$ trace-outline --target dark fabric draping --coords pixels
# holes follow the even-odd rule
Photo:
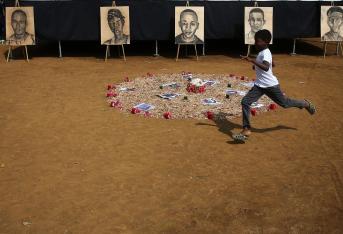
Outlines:
[[[111,1],[105,0],[72,0],[70,1],[21,1],[21,6],[34,6],[36,35],[37,39],[48,40],[94,40],[98,41],[100,38],[100,6],[107,6],[111,5]],[[130,13],[131,40],[164,40],[173,39],[174,33],[174,8],[176,5],[183,6],[186,2],[159,0],[116,0],[117,5],[130,5]],[[329,3],[305,1],[264,1],[259,3],[259,6],[269,6],[274,7],[274,21],[273,25],[274,33],[274,38],[320,37],[320,5]],[[243,38],[244,32],[244,6],[253,6],[253,2],[241,1],[193,1],[191,6],[205,6],[205,39]],[[13,6],[15,1],[5,1],[5,6]]]

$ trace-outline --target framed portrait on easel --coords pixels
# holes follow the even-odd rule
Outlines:
[[[245,43],[246,44],[251,45],[255,44],[255,40],[254,37],[256,32],[262,29],[266,29],[270,31],[273,36],[273,7],[260,7],[256,6],[254,7],[245,7],[244,21]],[[269,43],[273,44],[273,40]]]
[[[35,45],[35,31],[34,16],[34,12],[33,7],[6,7],[6,41],[8,45],[13,46],[20,46]]]
[[[187,6],[183,7],[178,7],[178,5],[175,9],[175,44],[204,44],[204,7],[191,7]]]
[[[342,42],[343,40],[343,6],[321,6],[321,41],[330,42]]]
[[[117,45],[130,44],[130,27],[129,6],[111,6],[109,7],[100,7],[101,27],[101,44],[106,45]]]

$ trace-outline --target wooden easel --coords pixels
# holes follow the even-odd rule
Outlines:
[[[296,42],[297,38],[294,38],[293,41],[293,48],[291,53],[290,54],[291,56],[295,56],[296,54]]]
[[[0,44],[5,44],[5,40],[3,37],[0,41]],[[2,12],[4,16],[5,14],[5,7],[2,7]],[[0,4],[3,5],[4,4],[4,0],[0,0]]]
[[[247,54],[246,56],[249,56],[251,51],[251,45],[249,44],[248,43]],[[256,0],[254,3],[254,7],[258,7],[258,3]]]
[[[8,63],[11,56],[12,59],[12,47],[10,44],[9,46],[7,58],[6,62],[7,61]],[[26,58],[27,62],[29,62],[28,53],[27,47],[28,46],[24,45],[25,51],[24,57],[26,54]],[[19,0],[15,0],[15,7],[20,7]]]
[[[190,44],[178,44],[177,50],[176,61],[178,61],[180,48],[181,45],[186,45],[186,46]],[[194,42],[193,46],[194,45],[195,52],[197,62],[198,60],[198,56],[196,44]],[[190,5],[188,0],[187,0],[186,5],[186,7],[189,7]]]
[[[336,47],[336,55],[339,56],[339,50],[341,50],[341,54],[343,57],[343,51],[342,42],[338,41]],[[330,42],[325,41],[324,43],[323,50],[324,50],[323,54],[323,58],[325,59],[327,50],[327,44]]]
[[[339,50],[341,50],[341,54],[343,57],[343,50],[342,43],[341,41],[337,41],[336,50],[336,55],[339,56]],[[324,41],[323,50],[323,57],[325,60],[327,50],[327,46],[328,42],[326,41]],[[331,1],[331,6],[334,6],[334,1]]]
[[[110,55],[110,45],[106,45],[106,51],[105,58],[105,62],[107,62],[108,55],[109,57]],[[125,62],[126,60],[124,46],[122,43],[121,45],[117,45],[120,46],[121,46],[122,51],[123,55],[123,58]],[[116,4],[115,0],[113,0],[112,3],[112,7],[116,6]],[[118,51],[120,55],[120,51],[119,48],[118,46],[118,50]]]

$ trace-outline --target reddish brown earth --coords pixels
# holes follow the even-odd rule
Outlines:
[[[332,55],[324,59],[318,55],[300,55],[292,57],[285,54],[274,54],[276,65],[274,70],[286,95],[297,98],[308,98],[316,104],[319,113],[312,117],[305,111],[279,108],[275,111],[264,113],[253,118],[254,133],[245,145],[232,143],[231,133],[240,131],[241,118],[232,121],[167,120],[126,115],[108,107],[104,96],[107,83],[121,81],[124,76],[135,77],[149,72],[158,73],[189,71],[205,73],[234,73],[254,76],[248,64],[239,59],[221,55],[212,55],[200,58],[198,62],[193,59],[182,59],[178,62],[171,58],[140,56],[128,56],[127,62],[118,59],[110,59],[107,63],[92,57],[66,57],[62,60],[52,57],[35,57],[27,64],[23,59],[6,63],[3,56],[0,60],[0,234],[47,233],[253,233],[332,233],[336,234],[343,233],[343,161],[342,157],[343,89],[343,58]],[[0,52],[4,53],[7,48],[1,47]]]

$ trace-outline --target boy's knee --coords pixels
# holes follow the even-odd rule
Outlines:
[[[289,98],[288,100],[287,98],[286,100],[278,104],[283,108],[290,108],[291,107],[290,102]]]

